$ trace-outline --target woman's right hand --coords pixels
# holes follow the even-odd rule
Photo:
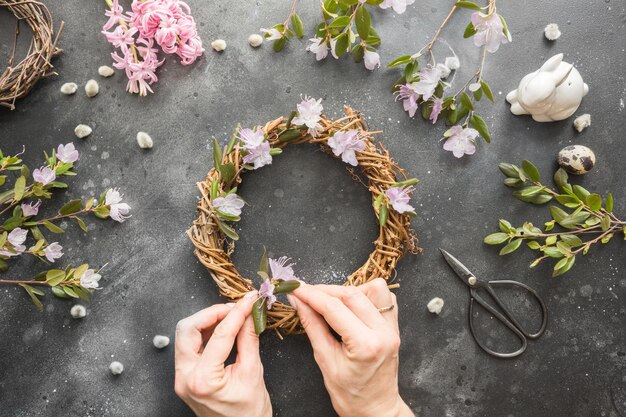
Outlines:
[[[316,362],[320,368],[335,411],[342,417],[410,417],[415,416],[401,398],[398,389],[398,355],[400,343],[396,297],[388,290],[386,281],[379,278],[358,287],[321,285],[302,285],[287,297],[295,307],[312,345]],[[337,340],[330,330],[329,326],[341,336],[341,342]],[[392,305],[394,309],[381,313],[378,309]]]

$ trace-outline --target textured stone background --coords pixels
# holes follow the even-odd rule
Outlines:
[[[623,173],[626,85],[624,78],[625,1],[596,0],[501,2],[498,10],[507,17],[515,41],[489,57],[485,72],[498,101],[483,111],[494,135],[492,145],[481,145],[475,156],[456,161],[438,142],[444,128],[408,118],[388,91],[397,71],[384,69],[371,73],[349,60],[316,62],[297,40],[281,54],[273,54],[268,44],[255,51],[245,42],[250,33],[281,19],[288,9],[287,1],[189,1],[206,45],[219,36],[229,43],[223,55],[209,50],[196,66],[182,67],[170,58],[160,71],[155,95],[142,99],[125,93],[122,74],[103,80],[97,76],[97,66],[110,63],[110,48],[98,31],[104,20],[102,1],[48,1],[55,18],[67,22],[60,43],[66,52],[54,62],[60,75],[43,82],[12,112],[0,110],[0,141],[3,151],[14,153],[27,145],[27,162],[35,164],[44,150],[73,140],[82,154],[76,177],[62,199],[90,196],[110,186],[120,187],[133,208],[133,218],[122,225],[90,220],[92,231],[85,236],[72,224],[59,241],[68,248],[64,262],[107,264],[101,286],[81,322],[69,317],[70,303],[46,297],[46,310],[39,314],[16,288],[0,290],[0,416],[179,416],[192,414],[173,393],[173,345],[159,352],[150,344],[153,334],[173,335],[176,321],[220,300],[213,282],[194,257],[184,232],[194,217],[197,181],[203,178],[211,163],[210,137],[216,135],[224,142],[237,122],[249,127],[290,112],[303,94],[324,98],[326,113],[337,117],[345,103],[365,112],[372,128],[384,130],[383,140],[399,164],[421,180],[415,199],[420,216],[414,221],[425,255],[405,259],[398,270],[402,339],[400,382],[402,395],[420,417],[457,416],[626,416],[625,258],[620,238],[579,261],[571,274],[552,280],[548,264],[529,271],[530,251],[503,258],[480,241],[497,227],[497,219],[545,221],[546,210],[525,206],[510,196],[495,165],[531,158],[545,174],[553,173],[555,152],[567,144],[582,143],[595,149],[599,163],[594,172],[576,181],[602,194],[614,191],[617,212],[626,213]],[[249,203],[241,222],[235,262],[242,271],[252,277],[264,244],[276,255],[289,255],[297,261],[297,271],[309,282],[340,283],[369,253],[376,231],[367,191],[352,181],[340,163],[307,146],[288,149],[274,164],[246,177],[242,195]],[[514,278],[534,286],[547,300],[550,316],[547,333],[516,360],[495,360],[476,348],[467,326],[467,293],[438,254],[437,247],[447,248],[483,278]],[[559,51],[577,66],[591,90],[578,113],[591,112],[594,125],[579,135],[572,129],[571,120],[543,125],[510,114],[504,97],[525,74]],[[291,337],[281,342],[269,333],[261,338],[266,379],[277,417],[334,416],[306,337]],[[383,42],[380,52],[384,62],[419,48],[433,34],[452,2],[419,0],[402,15],[380,11],[372,15]],[[454,47],[464,67],[456,80],[466,79],[477,63],[479,51],[461,36],[470,12],[458,12],[441,38]],[[100,80],[101,94],[90,100],[81,92],[69,98],[57,92],[63,82],[74,81],[82,86],[90,77]],[[13,23],[7,13],[0,10],[0,49],[7,54]],[[137,130],[147,130],[155,140],[155,148],[145,153],[134,143]],[[560,24],[564,36],[552,44],[543,39],[543,27],[551,21]],[[318,15],[316,2],[304,2],[301,13],[309,32]],[[10,277],[27,276],[45,266],[20,260]],[[424,306],[435,295],[447,301],[441,316],[431,316]],[[91,124],[95,132],[83,142],[72,135],[77,123]],[[106,368],[114,358],[126,364],[124,374],[114,379]],[[440,45],[439,57],[447,55],[446,46]]]

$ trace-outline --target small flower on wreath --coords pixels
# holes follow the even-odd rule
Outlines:
[[[414,190],[414,186],[419,182],[416,178],[412,178],[392,184],[385,192],[380,194],[375,200],[373,204],[374,208],[378,211],[379,221],[380,226],[384,226],[388,219],[390,208],[400,214],[407,214],[411,216],[416,216],[415,208],[409,204],[410,200],[410,197]]]
[[[297,112],[295,116],[292,120],[292,123],[299,126],[305,126],[308,128],[308,132],[312,137],[316,137],[322,127],[319,123],[323,111],[323,107],[321,104],[322,99],[315,99],[307,96],[306,95],[298,105],[297,103]]]
[[[358,162],[356,157],[356,153],[365,150],[366,145],[363,139],[359,135],[359,131],[355,130],[349,130],[347,131],[340,131],[336,132],[328,139],[327,143],[332,150],[335,156],[341,156],[343,162],[345,162],[353,166],[357,166]]]
[[[254,303],[252,311],[254,324],[256,333],[260,334],[266,329],[267,323],[267,311],[272,309],[273,304],[277,301],[276,294],[285,293],[289,293],[296,289],[301,285],[293,270],[293,263],[290,263],[290,258],[284,256],[277,259],[268,258],[265,248],[260,264],[258,274],[263,280],[259,288],[257,301]]]

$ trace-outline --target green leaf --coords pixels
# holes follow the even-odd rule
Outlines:
[[[591,214],[587,212],[580,212],[578,213],[573,213],[565,218],[558,222],[562,227],[569,228],[575,228],[579,224],[583,223]]]
[[[611,220],[609,215],[607,214],[606,214],[602,217],[601,221],[602,229],[604,231],[610,230],[609,229],[611,225]]]
[[[381,40],[379,36],[373,27],[370,27],[369,34],[368,38],[365,41],[366,44],[373,47],[378,46],[381,44]]]
[[[267,250],[264,246],[263,250],[263,254],[260,263],[259,267],[259,271],[264,272],[269,275],[270,273],[270,269],[269,262],[267,254]]]
[[[45,220],[42,224],[52,233],[61,234],[65,232],[63,229],[58,226],[54,224],[49,221]]]
[[[235,177],[236,173],[236,169],[234,165],[234,164],[229,162],[229,163],[220,166],[219,169],[223,182],[228,183]]]
[[[279,141],[284,143],[298,138],[302,135],[301,134],[300,130],[294,128],[292,129],[288,129],[282,132],[279,137],[278,136]]]
[[[503,32],[507,38],[510,43],[512,40],[512,38],[506,22],[503,16],[501,15],[499,15],[501,21],[503,26]]]
[[[598,211],[602,208],[602,200],[601,196],[595,193],[591,193],[593,194],[589,194],[586,198],[585,201],[587,205],[591,210],[595,212]]]
[[[355,16],[355,20],[357,31],[361,39],[367,39],[369,35],[369,32],[371,24],[371,18],[367,8],[363,6],[358,8]]]
[[[293,14],[291,18],[291,24],[294,31],[299,38],[302,38],[304,35],[304,29],[303,24],[300,18],[297,14]]]
[[[231,227],[225,223],[220,221],[218,221],[218,225],[221,231],[228,237],[235,241],[239,239],[239,237],[236,231]]]
[[[218,210],[216,212],[221,219],[229,221],[240,221],[240,216],[236,216],[225,213]]]
[[[68,286],[63,286],[63,291],[69,296],[73,298],[79,298],[79,297],[73,289]]]
[[[15,182],[14,188],[13,193],[14,191],[14,202],[18,202],[23,198],[25,190],[26,178],[23,176],[19,176]]]
[[[468,38],[476,34],[478,32],[477,31],[474,25],[470,21],[466,27],[464,31],[463,38]]]
[[[57,188],[62,189],[68,188],[68,186],[66,183],[58,181],[53,181],[51,184],[53,188]]]
[[[62,282],[65,279],[66,275],[65,271],[61,270],[53,269],[46,272],[46,282],[52,287],[56,286]]]
[[[614,234],[613,233],[609,233],[601,239],[601,242],[604,244],[608,243],[610,241]]]
[[[504,183],[507,187],[514,188],[518,188],[524,185],[525,183],[521,179],[511,178],[505,178]]]
[[[388,218],[388,207],[385,205],[381,205],[379,212],[379,222],[380,226],[384,226],[385,225]]]
[[[476,114],[473,114],[470,121],[470,125],[479,132],[480,135],[484,138],[487,143],[491,143],[491,138],[489,132],[488,127],[486,123],[482,117]]]
[[[498,232],[499,233],[494,233],[489,235],[484,238],[484,243],[490,245],[497,245],[502,243],[506,241],[509,237],[508,233],[504,233]]]
[[[553,219],[558,223],[559,223],[569,215],[568,213],[558,207],[554,206],[551,206],[549,210]]]
[[[82,206],[82,201],[79,199],[75,200],[73,200],[67,203],[60,208],[59,213],[59,214],[64,215],[72,214],[77,212],[81,210]]]
[[[527,197],[535,195],[540,193],[543,192],[543,188],[539,186],[528,186],[519,191],[514,192],[513,195],[518,198],[523,197]]]
[[[544,247],[543,253],[547,256],[551,257],[552,258],[561,258],[564,256],[563,255],[557,248],[553,247],[546,247],[545,249]]]
[[[53,287],[51,289],[52,294],[56,297],[64,299],[68,299],[69,297],[63,290],[61,287],[57,286]]]
[[[557,237],[554,235],[547,237],[545,242],[547,246],[551,246],[555,244],[557,240]]]
[[[336,38],[335,50],[335,54],[339,57],[340,57],[346,53],[348,49],[348,47],[350,43],[348,35],[348,32],[344,32]]]
[[[77,217],[74,218],[81,229],[82,230],[85,232],[88,232],[88,230],[87,226],[83,220]]]
[[[214,168],[219,172],[222,161],[222,151],[218,141],[217,138],[213,138],[213,150]]]
[[[373,204],[373,207],[377,210],[379,210],[380,206],[381,206],[382,200],[384,196],[383,194],[380,194],[375,200]],[[0,245],[1,248],[3,246],[1,245]],[[5,234],[6,236],[6,233]]]
[[[575,208],[579,206],[579,204],[580,200],[576,197],[568,195],[562,194],[563,195],[558,195],[555,197],[558,202],[563,205],[569,208]]]
[[[509,254],[513,252],[519,248],[523,240],[523,239],[519,238],[513,240],[503,247],[499,253],[499,255],[504,255]]]
[[[473,2],[469,1],[459,1],[454,5],[457,7],[466,8],[468,9],[480,11],[481,9],[481,7],[477,4]]]
[[[411,61],[412,57],[409,55],[405,55],[397,58],[393,60],[388,64],[386,65],[389,67],[393,67],[407,64]]]
[[[12,216],[5,221],[3,225],[3,229],[6,231],[10,231],[22,225],[23,223],[23,218],[20,216]]]
[[[605,207],[606,211],[608,212],[612,212],[613,210],[614,201],[613,197],[611,193],[609,193],[606,198]]]
[[[350,22],[350,20],[351,20],[349,16],[340,16],[336,18],[327,26],[330,28],[343,28],[347,26]]]
[[[533,250],[537,250],[540,249],[541,245],[538,242],[534,241],[529,241],[527,244],[528,247]]]
[[[520,179],[519,172],[519,168],[516,166],[512,164],[506,163],[499,163],[499,168],[504,175],[510,178]]]
[[[351,54],[355,62],[359,63],[362,62],[364,55],[365,51],[364,47],[360,44],[356,44],[353,48],[352,47]]]
[[[511,224],[511,223],[504,219],[500,219],[499,222],[499,228],[502,232],[507,233],[508,233],[515,230],[514,229]]]
[[[253,305],[252,309],[252,313],[255,331],[258,336],[265,331],[267,324],[267,298],[263,297],[258,299]]]
[[[558,268],[556,268],[556,264],[552,276],[555,277],[562,275],[571,269],[575,262],[575,256],[573,256],[560,260],[557,264],[557,265],[563,261],[564,260],[566,261]]]
[[[464,106],[470,110],[473,110],[474,108],[472,101],[468,94],[464,91],[461,95],[460,100],[463,105]]]
[[[534,164],[527,160],[523,160],[522,165],[522,169],[528,178],[535,182],[539,182],[541,178],[540,174],[538,170]]]
[[[288,280],[286,281],[281,281],[277,284],[276,285],[274,290],[274,294],[285,293],[289,293],[293,291],[299,287],[300,286],[300,282],[296,280]],[[280,279],[280,277],[272,277],[275,279]]]
[[[226,152],[226,156],[230,154],[234,148],[237,142],[238,138],[238,133],[241,125],[238,123],[235,129],[227,146]]]
[[[567,186],[568,182],[568,175],[567,173],[564,169],[560,168],[555,172],[554,177],[554,181],[557,186],[561,189],[563,189]]]
[[[82,287],[77,285],[72,287],[73,291],[82,299],[86,301],[90,301],[90,299],[89,294],[90,296],[89,290],[85,289]]]
[[[94,211],[94,215],[99,218],[104,219],[108,218],[110,215],[110,210],[108,207],[104,206],[98,206]]]
[[[571,247],[576,247],[581,246],[584,244],[582,240],[577,236],[572,234],[563,234],[561,235],[560,236],[561,240],[566,243]]]
[[[273,50],[278,53],[284,49],[284,47],[287,41],[287,38],[285,37],[281,37],[283,38],[277,39],[275,40],[273,44]]]
[[[33,287],[29,285],[20,283],[19,285],[23,288],[24,288],[27,293],[35,305],[40,311],[43,309],[43,305],[36,295],[37,290]]]
[[[587,196],[589,196],[590,192],[586,190],[586,189],[579,185],[573,185],[573,191],[575,195],[583,201],[586,201]]]
[[[481,87],[481,88],[487,98],[492,102],[494,102],[494,97],[492,92],[488,84],[482,80],[480,81]]]

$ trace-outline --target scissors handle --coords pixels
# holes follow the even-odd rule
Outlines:
[[[548,315],[546,306],[543,300],[534,289],[523,283],[511,280],[496,280],[494,281],[489,281],[486,287],[487,291],[507,317],[524,335],[526,337],[530,339],[537,339],[543,334],[546,328]],[[535,333],[531,333],[524,328],[515,317],[509,309],[505,307],[499,297],[498,297],[491,286],[503,285],[516,286],[524,289],[533,295],[533,296],[538,302],[540,306],[542,318],[541,324],[539,328]]]
[[[489,304],[481,297],[476,293],[475,289],[471,289],[470,294],[469,319],[470,328],[472,335],[479,346],[487,353],[493,356],[501,358],[512,358],[520,355],[527,349],[527,339],[523,333],[501,313]],[[522,343],[520,348],[518,350],[511,352],[497,352],[490,348],[481,341],[476,332],[474,327],[473,312],[474,300],[476,302],[500,321],[519,338]]]

